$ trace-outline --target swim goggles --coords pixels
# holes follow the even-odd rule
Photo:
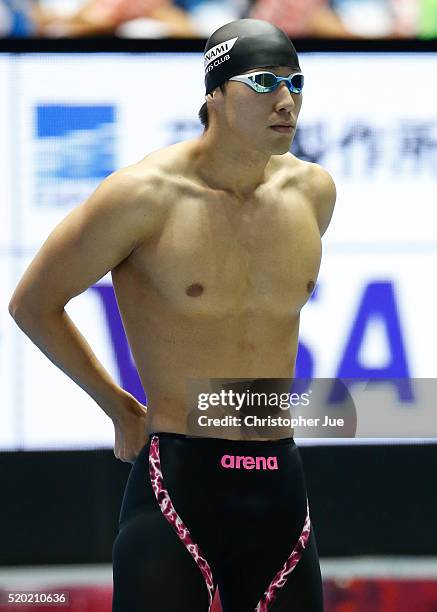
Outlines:
[[[265,71],[261,71],[248,74],[232,76],[229,80],[241,82],[247,85],[257,92],[260,93],[266,93],[274,91],[282,81],[285,82],[290,92],[298,94],[302,92],[304,81],[304,75],[301,73],[293,73],[286,77],[277,76],[273,73]]]

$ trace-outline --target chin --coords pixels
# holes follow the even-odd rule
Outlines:
[[[289,152],[291,147],[291,143],[285,143],[284,145],[272,147],[270,153],[272,155],[282,155]]]
[[[271,155],[282,155],[290,151],[293,140],[292,136],[284,138],[278,139],[274,142],[270,141],[268,144],[268,153]]]

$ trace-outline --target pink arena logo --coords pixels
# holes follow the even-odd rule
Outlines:
[[[222,467],[226,469],[241,469],[250,470],[254,469],[259,470],[278,470],[277,456],[267,457],[258,456],[260,457],[228,455],[223,455],[220,462]]]

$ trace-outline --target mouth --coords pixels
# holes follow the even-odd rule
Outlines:
[[[278,124],[280,125],[271,126],[269,127],[273,130],[280,133],[285,133],[289,134],[290,133],[294,130],[294,126],[287,124]]]

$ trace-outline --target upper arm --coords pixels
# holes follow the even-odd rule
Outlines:
[[[330,223],[334,209],[336,198],[336,189],[335,184],[329,172],[318,164],[312,164],[310,197],[311,202],[317,221],[321,237],[324,234]]]
[[[121,170],[107,177],[86,201],[72,210],[52,231],[28,267],[15,290],[10,303],[10,308],[24,306],[31,309],[62,309],[71,298],[79,294],[96,282],[126,258],[140,241],[153,233],[157,220],[153,205],[147,199],[152,190],[146,181],[141,181],[126,170]]]

